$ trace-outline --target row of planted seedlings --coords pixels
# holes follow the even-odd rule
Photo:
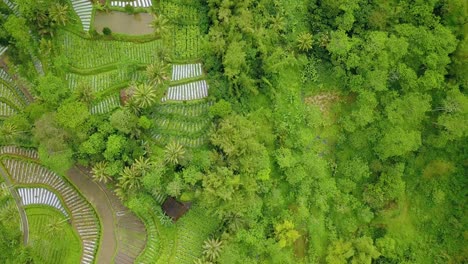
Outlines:
[[[194,207],[182,218],[177,223],[177,240],[176,257],[177,261],[174,263],[192,263],[202,255],[202,246],[204,241],[214,232],[218,226],[218,221],[213,217],[209,217],[203,209],[198,207]]]
[[[94,40],[79,36],[77,34],[67,31],[61,31],[58,37],[62,47],[61,53],[65,55],[72,66],[79,68],[94,68],[117,63],[126,62],[124,61],[145,64],[151,63],[156,57],[156,52],[162,48],[162,40],[152,40],[147,42],[139,43],[128,41],[106,40]]]

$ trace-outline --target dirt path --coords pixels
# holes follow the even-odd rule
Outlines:
[[[29,227],[26,214],[22,205],[21,200],[18,194],[14,188],[13,189],[12,184],[7,172],[4,170],[3,166],[0,166],[0,173],[3,177],[10,191],[10,192],[14,199],[18,209],[21,220],[23,235],[23,244],[25,245],[28,243],[29,239]]]
[[[74,167],[67,172],[69,179],[81,192],[90,203],[94,206],[101,221],[102,236],[97,255],[97,263],[107,264],[112,263],[122,264],[133,263],[135,259],[143,249],[146,243],[146,232],[143,224],[129,209],[122,205],[119,199],[109,190],[103,184],[94,182],[84,167]]]
[[[116,248],[116,238],[114,228],[113,212],[109,201],[99,185],[90,179],[75,167],[74,167],[67,172],[68,178],[81,192],[86,199],[92,204],[96,211],[101,222],[101,235],[100,244],[96,258],[96,263],[112,263],[112,259]]]

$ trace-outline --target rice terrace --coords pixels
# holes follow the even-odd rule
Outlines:
[[[133,264],[319,264],[468,263],[467,171],[468,161],[468,1],[462,0],[39,0],[0,0],[0,263],[11,264]]]

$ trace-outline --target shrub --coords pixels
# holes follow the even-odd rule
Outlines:
[[[104,35],[108,35],[107,36],[112,34],[112,30],[110,28],[106,27],[104,27],[102,31]]]
[[[134,7],[129,4],[128,3],[125,7],[125,12],[129,14],[134,14],[135,11]]]

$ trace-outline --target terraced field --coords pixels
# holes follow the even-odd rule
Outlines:
[[[71,0],[73,9],[74,9],[81,21],[83,28],[84,31],[89,31],[90,27],[91,20],[92,14],[92,5],[90,1],[86,0]]]
[[[114,64],[129,63],[135,63],[148,64],[153,62],[158,51],[162,45],[162,40],[153,40],[148,42],[140,43],[109,40],[110,41],[99,41],[88,39],[67,31],[61,31],[58,37],[59,43],[62,43],[61,48],[61,54],[64,54],[68,59],[71,66],[83,69],[87,69]]]
[[[70,89],[74,90],[81,85],[85,85],[91,87],[94,92],[99,92],[104,91],[117,85],[130,81],[141,81],[145,74],[141,71],[137,71],[132,73],[124,69],[118,68],[120,69],[116,69],[100,73],[89,75],[83,75],[75,73],[66,73],[66,79]]]
[[[0,68],[0,117],[8,117],[17,113],[23,109],[28,103],[24,95],[17,86],[11,76],[4,70]]]
[[[160,221],[156,215],[144,217],[145,224],[149,235],[147,245],[143,254],[137,259],[136,263],[143,264],[149,263],[164,264],[191,264],[202,255],[202,249],[203,241],[207,239],[215,230],[218,223],[211,217],[207,216],[201,208],[192,208],[189,212],[176,223],[168,227],[161,225]]]
[[[34,248],[37,252],[32,251],[34,255],[39,257],[41,262],[50,264],[79,263],[82,250],[80,240],[76,232],[73,228],[67,221],[67,219],[61,212],[50,207],[33,207],[29,206],[26,209],[30,231],[30,244],[37,244],[40,246]],[[60,236],[60,240],[56,238]],[[65,241],[68,243],[63,243]]]
[[[90,110],[91,114],[100,114],[107,113],[120,106],[120,99],[119,94],[114,93],[114,94],[108,96],[103,99],[92,106]]]
[[[181,103],[167,103],[161,104],[154,108],[153,115],[152,117],[156,128],[153,131],[153,137],[160,145],[165,145],[174,140],[185,146],[192,147],[197,147],[207,143],[207,132],[211,125],[211,120],[208,114],[209,107],[212,103],[204,101],[189,103],[185,104]]]
[[[32,186],[45,186],[59,196],[63,202],[65,207],[70,214],[71,221],[73,228],[77,230],[82,243],[83,253],[81,256],[81,263],[93,263],[96,251],[99,244],[100,230],[100,225],[93,208],[80,194],[76,189],[60,176],[50,171],[36,162],[37,153],[30,151],[14,147],[3,147],[0,153],[2,153],[1,160],[2,164],[9,174],[9,176],[15,184],[27,187]]]

